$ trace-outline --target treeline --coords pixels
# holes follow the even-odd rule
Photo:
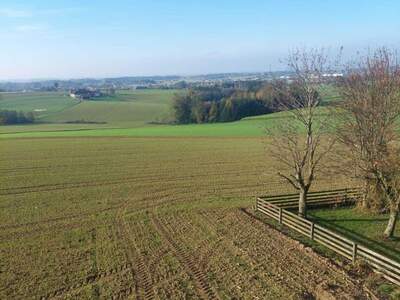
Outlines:
[[[24,124],[33,123],[35,119],[33,114],[34,113],[30,112],[25,113],[20,111],[4,110],[0,110],[0,125]]]
[[[289,108],[281,104],[295,98],[302,102],[302,93],[300,88],[292,84],[288,84],[286,81],[260,82],[255,82],[245,82],[224,84],[207,87],[198,87],[189,89],[185,94],[175,94],[173,101],[173,107],[176,123],[180,124],[197,123],[227,122],[241,119],[245,117],[266,114],[276,112]]]

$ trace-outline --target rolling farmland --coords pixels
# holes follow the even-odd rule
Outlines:
[[[264,161],[263,142],[258,138],[58,138],[2,139],[1,178],[1,248],[2,264],[0,297],[93,298],[128,297],[134,299],[168,299],[175,298],[212,299],[251,298],[256,297],[285,299],[313,293],[317,285],[323,282],[339,284],[344,293],[354,293],[358,287],[338,269],[274,230],[254,220],[238,208],[252,206],[255,195],[265,192],[266,181],[279,191],[285,188],[276,181]]]
[[[27,93],[0,93],[0,109],[13,110],[28,112],[30,111],[34,112],[39,119],[48,115],[56,114],[67,109],[79,104],[79,101],[68,97],[66,93],[56,92],[31,92]]]
[[[79,121],[92,122],[102,122],[109,126],[130,127],[143,126],[148,122],[160,119],[170,119],[170,105],[172,97],[177,91],[173,90],[137,90],[135,91],[123,90],[117,92],[115,96],[111,97],[106,97],[88,101],[79,101],[68,96],[67,93],[52,92],[42,93],[0,93],[0,109],[5,109],[27,111],[34,111],[40,123],[62,123]],[[63,124],[66,128],[72,124]]]
[[[171,119],[169,111],[172,97],[176,91],[172,90],[139,90],[135,91],[120,91],[113,97],[102,98],[90,101],[83,101],[77,105],[69,108],[61,112],[42,119],[45,122],[64,122],[82,120],[96,122],[104,122],[108,124],[129,127],[143,126],[146,122],[153,121],[157,119]]]
[[[84,1],[4,0],[0,7],[1,33],[0,66],[0,300],[311,300],[400,300],[400,102],[399,1],[133,1]]]
[[[266,128],[272,128],[280,122],[289,121],[287,112],[281,112],[272,114],[245,118],[239,121],[234,122],[179,125],[155,125],[149,124],[145,126],[131,127],[121,127],[104,124],[43,124],[32,126],[8,126],[0,127],[0,138],[35,137],[97,137],[101,136],[120,137],[190,137],[196,136],[199,137],[262,137],[266,135]],[[320,108],[320,116],[326,115],[326,109]]]
[[[360,286],[337,267],[277,231],[254,219],[248,214],[256,196],[267,192],[285,192],[289,187],[278,180],[272,167],[274,162],[264,151],[270,140],[264,137],[263,126],[285,118],[285,114],[274,114],[231,123],[181,126],[165,125],[143,125],[138,127],[118,128],[118,122],[107,124],[117,128],[101,128],[104,124],[44,124],[25,126],[5,126],[1,128],[0,245],[1,264],[0,281],[0,298],[93,299],[311,299],[321,285],[335,286],[335,294],[339,297],[349,295],[365,296]],[[343,187],[344,181],[318,181],[317,188]],[[77,108],[80,104],[64,110],[63,115]]]
[[[102,137],[106,136],[115,137],[205,137],[211,136],[218,137],[232,136],[237,137],[261,137],[265,135],[265,128],[273,126],[286,120],[288,115],[284,112],[245,118],[237,122],[177,125],[153,125],[153,121],[160,121],[167,122],[171,120],[172,114],[170,107],[173,95],[178,91],[170,90],[140,90],[136,91],[119,91],[115,97],[110,97],[93,101],[85,101],[73,104],[75,100],[67,98],[70,106],[51,114],[39,115],[38,119],[39,123],[34,125],[0,126],[0,138],[29,137]],[[18,94],[10,98],[4,95],[0,103],[0,109],[11,109],[28,111],[39,105],[27,104],[26,97],[36,99],[36,97]],[[53,101],[57,102],[61,99],[49,97],[45,100],[48,106]],[[322,116],[330,112],[325,108],[320,108],[319,112]],[[74,124],[65,122],[82,121],[86,122]],[[98,122],[96,125],[88,122]],[[45,107],[44,103],[39,107]],[[66,98],[61,98],[64,102]]]

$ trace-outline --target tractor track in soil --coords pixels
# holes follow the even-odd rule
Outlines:
[[[130,287],[120,293],[116,298],[125,297],[135,292],[136,294],[136,298],[140,300],[150,300],[155,298],[155,294],[153,288],[153,283],[152,278],[144,257],[142,255],[140,249],[137,245],[130,227],[124,217],[128,203],[128,202],[117,212],[117,231],[120,237],[120,241],[124,249],[125,255],[132,267],[131,271],[135,282],[133,284],[135,288]]]
[[[189,274],[193,279],[198,291],[199,295],[202,299],[219,299],[216,293],[210,285],[209,285],[206,274],[203,271],[198,265],[198,263],[193,257],[190,253],[180,246],[180,243],[173,239],[170,231],[167,225],[163,224],[161,220],[155,216],[151,218],[155,227],[159,232],[161,236],[168,244],[179,260],[186,269]]]
[[[252,268],[252,272],[260,267],[265,265],[265,262],[260,262],[256,260],[248,253],[239,247],[234,244],[232,235],[228,233],[221,234],[217,229],[221,224],[218,223],[218,216],[209,211],[204,211],[199,214],[204,218],[204,224],[217,236],[219,241],[224,244],[225,249],[230,250],[234,255],[232,256],[238,255]],[[286,278],[280,275],[284,274],[285,270],[279,266],[268,269],[264,269],[263,273],[267,276],[262,279],[269,283],[271,287],[279,283],[283,284],[293,290],[302,290],[302,287],[300,285],[296,284],[296,280],[290,281]],[[248,230],[245,234],[251,234]]]
[[[200,244],[197,249],[199,253],[203,252],[203,254],[199,261],[200,265],[205,265],[209,264],[208,260],[214,255],[217,248],[221,247],[225,253],[230,253],[229,257],[241,257],[249,269],[250,271],[248,281],[256,274],[256,270],[264,263],[257,262],[235,245],[232,241],[232,237],[222,234],[217,230],[220,224],[211,218],[206,211],[201,211],[195,217],[208,231],[212,233],[213,239],[206,239],[202,242]],[[277,288],[277,283],[280,283],[283,287],[287,285],[286,279],[267,270],[263,270],[263,275],[260,275],[261,280],[269,285],[268,292],[268,299],[283,299],[289,297],[282,292],[281,288]],[[242,277],[245,275],[233,265],[235,264],[230,264],[226,263],[223,267],[219,266],[218,268],[219,273],[229,274],[233,277]],[[207,249],[204,251],[200,250],[203,246]],[[292,286],[293,289],[298,288]]]
[[[343,289],[349,293],[359,294],[357,299],[370,299],[370,295],[363,288],[359,283],[351,279],[345,272],[313,252],[307,251],[308,262],[299,263],[293,255],[294,254],[289,252],[298,250],[299,242],[286,243],[287,248],[281,248],[277,243],[263,243],[264,254],[269,253],[261,264],[268,262],[267,267],[276,275],[278,275],[290,273],[290,277],[286,276],[284,283],[294,288],[313,290],[315,286],[324,281],[336,278],[342,280]],[[267,230],[271,231],[276,238],[286,240],[291,239],[272,228],[269,228],[266,224],[244,209],[237,209],[233,212],[234,223],[239,224],[245,222],[251,225],[241,232],[235,232],[236,238],[241,238],[257,234],[261,226],[265,226]],[[221,224],[226,228],[230,226],[223,222],[224,216],[222,217],[212,210],[205,212],[213,219],[221,221]],[[250,255],[252,253],[247,250],[247,254],[252,259],[257,260],[258,256]],[[304,252],[304,248],[300,245],[300,252]],[[250,250],[258,251],[254,247]],[[283,250],[276,252],[277,248]]]
[[[108,207],[101,209],[82,213],[63,216],[47,219],[35,222],[31,222],[16,224],[9,224],[0,226],[0,230],[11,229],[16,229],[25,227],[30,226],[35,226],[53,223],[55,222],[72,219],[86,217],[105,212],[113,210],[118,210],[126,204],[118,204],[116,205],[112,205]],[[155,208],[163,204],[163,202],[150,204],[148,202],[149,199],[153,199],[155,196],[148,196],[140,198],[140,204],[141,202],[145,203],[145,206],[140,208],[140,210],[145,210]],[[172,191],[167,190],[166,192],[164,188],[160,188],[160,192],[164,192],[168,195],[173,195]],[[32,232],[37,231],[41,231],[39,230],[32,230]],[[135,212],[139,211],[136,207]],[[131,211],[125,211],[129,213]],[[173,202],[167,200],[171,203]]]

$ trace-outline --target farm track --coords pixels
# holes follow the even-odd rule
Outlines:
[[[193,254],[189,253],[180,245],[181,243],[177,241],[172,238],[172,230],[157,217],[152,217],[152,221],[154,225],[160,233],[162,237],[169,245],[178,258],[185,267],[193,279],[198,289],[199,295],[202,299],[220,299],[209,284],[208,281],[207,276],[204,272],[199,266],[197,261],[194,259]]]
[[[234,240],[235,236],[230,234],[223,234],[217,229],[222,226],[215,217],[210,215],[209,211],[203,211],[198,215],[202,217],[202,224],[206,226],[217,238],[217,240],[221,247],[232,257],[240,257],[245,261],[248,268],[248,276],[253,277],[256,273],[269,287],[269,297],[277,299],[278,298],[284,298],[288,296],[282,291],[282,287],[289,287],[294,290],[295,290],[299,287],[290,285],[290,282],[281,276],[275,274],[266,269],[260,274],[259,268],[266,263],[264,262],[258,262],[242,249],[235,245]],[[225,271],[236,276],[241,277],[246,276],[246,274],[241,274],[239,270],[230,268]],[[208,254],[203,257],[203,263],[207,263]],[[281,284],[281,288],[277,288],[277,284]],[[208,250],[212,253],[212,249]]]
[[[283,284],[287,285],[293,290],[301,291],[308,295],[308,291],[313,291],[317,285],[327,280],[339,280],[343,289],[347,292],[358,295],[359,299],[369,299],[369,295],[365,292],[360,284],[350,279],[344,272],[333,265],[329,262],[313,252],[305,252],[301,245],[299,251],[299,243],[295,242],[256,219],[249,213],[241,209],[234,209],[230,214],[226,214],[222,217],[216,214],[215,211],[207,211],[204,215],[209,215],[213,219],[219,219],[222,223],[224,228],[230,228],[236,232],[228,234],[232,239],[236,238],[244,242],[244,246],[243,250],[258,264],[268,268],[263,268],[263,272],[268,271]],[[246,243],[246,238],[259,235],[260,229],[263,234],[264,241],[269,234],[274,237],[268,241],[262,242],[262,250],[258,251],[256,243],[252,246]],[[232,224],[243,224],[244,221],[251,226],[242,226],[243,230],[232,228]],[[297,252],[305,258],[308,258],[304,262],[300,261],[292,252]],[[226,223],[227,218],[232,218],[233,222]],[[282,247],[281,242],[282,241],[286,247]],[[281,276],[289,273],[291,276]]]
[[[141,250],[136,243],[132,232],[130,227],[126,220],[124,216],[128,202],[118,211],[116,219],[117,227],[121,238],[121,242],[123,245],[126,256],[132,267],[131,269],[133,278],[136,280],[134,284],[137,299],[142,300],[150,300],[155,298],[152,279],[149,271],[148,267],[145,262],[145,258],[141,254]],[[125,292],[133,292],[132,288],[124,292],[124,296],[127,296]]]
[[[304,278],[299,277],[295,274],[291,273],[290,277],[286,278],[282,275],[288,270],[282,267],[282,262],[271,260],[272,255],[267,259],[255,259],[254,254],[253,255],[246,249],[234,245],[234,241],[238,238],[239,234],[237,235],[230,232],[225,233],[233,242],[225,242],[226,247],[237,253],[249,263],[255,269],[262,267],[264,275],[266,275],[264,279],[272,286],[276,286],[277,284],[281,284],[293,291],[300,291],[307,292],[301,284],[299,284]],[[254,236],[253,232],[243,220],[237,219],[238,224],[243,224],[239,235],[249,236]],[[206,221],[216,227],[221,227],[220,223],[214,221],[217,216],[212,212],[202,213]],[[265,245],[265,251],[278,248],[273,245],[272,240],[270,245]],[[256,255],[264,256],[262,253]],[[215,233],[221,236],[221,234],[217,232]],[[290,265],[287,261],[286,265]],[[264,267],[268,265],[267,269]]]

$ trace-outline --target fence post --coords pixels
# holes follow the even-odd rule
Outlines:
[[[257,196],[256,198],[256,202],[255,211],[258,211],[258,204],[259,200]]]
[[[314,223],[311,223],[310,234],[311,241],[312,240],[314,240]]]
[[[282,209],[283,208],[279,207],[279,224],[282,224]]]
[[[354,241],[353,244],[352,258],[353,264],[356,260],[357,252],[357,245]]]

